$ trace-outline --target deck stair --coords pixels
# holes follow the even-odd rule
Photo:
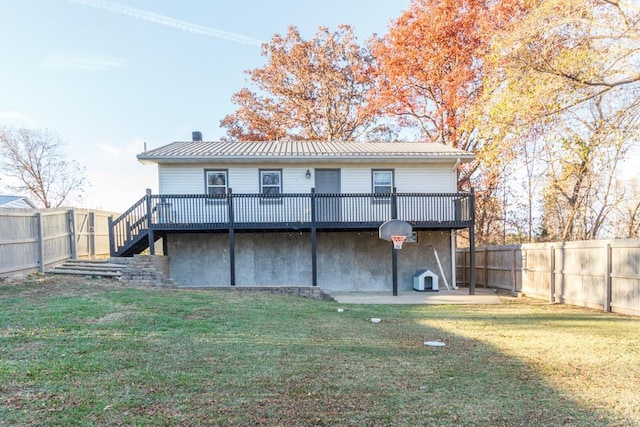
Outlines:
[[[105,277],[120,278],[122,274],[122,270],[125,265],[112,263],[109,259],[99,260],[79,259],[77,260],[69,260],[64,263],[46,271],[49,274],[56,274],[79,275]]]

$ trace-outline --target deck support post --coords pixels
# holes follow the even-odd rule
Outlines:
[[[146,189],[146,207],[147,221],[148,239],[148,243],[150,255],[155,256],[155,242],[154,233],[152,227],[152,220],[151,197],[151,189]]]
[[[471,190],[469,207],[470,211],[469,213],[471,221],[469,228],[469,295],[475,295],[475,284],[476,262],[475,239],[475,208],[474,189],[472,188]]]
[[[113,216],[109,216],[108,219],[109,239],[110,257],[114,257],[116,256],[115,249],[115,231],[113,225]]]
[[[234,218],[234,214],[233,197],[232,190],[233,189],[229,188],[227,197],[228,207],[228,217],[229,227],[228,231],[229,239],[229,252],[230,274],[230,286],[236,286],[235,261],[235,239]]]
[[[392,265],[393,297],[398,295],[398,257],[397,251],[392,243]],[[392,190],[391,205],[391,219],[397,219],[397,198],[396,189],[395,186]]]
[[[316,213],[316,205],[315,188],[311,188],[311,251],[312,273],[312,286],[317,286],[317,236]]]
[[[152,229],[149,229],[148,232],[148,240],[150,255],[155,255],[155,237],[154,233]]]
[[[168,239],[166,233],[162,238],[162,244],[163,256],[168,256],[169,254],[168,243]]]

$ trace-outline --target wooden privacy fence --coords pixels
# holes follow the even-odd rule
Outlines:
[[[44,210],[26,209],[0,209],[0,275],[4,274],[36,270],[44,272],[46,266],[55,264],[70,259],[85,258],[108,257],[110,253],[109,240],[108,218],[117,214],[101,211],[82,209],[48,209]]]
[[[476,248],[476,285],[507,290],[536,298],[573,305],[601,309],[607,312],[614,312],[633,315],[640,315],[640,238],[626,240],[609,240],[541,243],[517,245],[491,246]],[[468,285],[469,271],[469,248],[456,250],[456,275],[458,284],[464,286]]]

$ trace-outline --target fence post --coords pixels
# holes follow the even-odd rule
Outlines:
[[[467,251],[464,247],[461,252],[462,254],[462,274],[461,283],[462,287],[466,287],[467,283],[466,279],[467,275],[466,276],[467,262]]]
[[[483,270],[484,288],[488,288],[488,250],[485,246],[483,249],[482,247],[483,255]]]
[[[77,259],[77,244],[76,237],[77,239],[76,232],[76,218],[75,211],[76,210],[72,209],[68,211],[69,219],[70,241],[70,247],[71,253],[70,255],[73,260]]]
[[[95,240],[95,212],[88,212],[88,220],[89,246],[88,250],[89,252],[89,258],[94,259],[96,255]]]
[[[608,313],[611,312],[612,285],[612,251],[611,244],[608,242],[605,246],[605,259],[606,261],[604,283],[605,284],[604,295],[604,299],[603,310]]]
[[[36,213],[38,234],[39,254],[39,269],[40,273],[45,273],[45,253],[44,238],[44,234],[43,217],[41,212]]]
[[[549,279],[550,280],[549,287],[549,302],[555,302],[555,247],[551,245],[549,253],[549,270],[550,274]]]
[[[516,266],[516,258],[515,249],[511,247],[511,285],[512,295],[516,294],[517,285]]]

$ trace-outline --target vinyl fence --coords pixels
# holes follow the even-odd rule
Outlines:
[[[615,240],[560,242],[481,247],[476,249],[476,286],[502,289],[536,298],[573,305],[601,309],[607,312],[614,312],[633,315],[640,315],[640,240],[635,239]],[[456,256],[456,276],[459,285],[468,285],[469,271],[469,249],[458,249]]]
[[[108,218],[119,214],[108,212],[83,209],[49,209],[45,210],[25,209],[0,209],[0,275],[36,270],[43,273],[47,266],[54,265],[69,259],[84,258],[109,257],[109,241]]]

